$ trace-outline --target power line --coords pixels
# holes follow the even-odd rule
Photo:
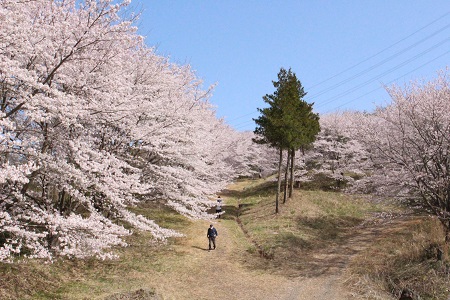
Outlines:
[[[313,99],[330,91],[333,90],[341,85],[361,76],[362,75],[382,65],[391,60],[408,51],[427,40],[441,32],[450,27],[450,24],[447,25],[434,32],[430,35],[411,45],[392,55],[378,63],[352,76],[339,82],[332,86],[326,89],[319,92],[313,96],[308,99]]]
[[[378,63],[359,73],[350,77],[327,89],[320,92],[307,100],[313,99],[343,84],[361,76],[366,73],[391,60],[434,36],[450,27],[450,23],[445,26],[440,28],[436,31],[415,43],[394,54]],[[319,105],[319,107],[332,102],[337,99],[363,87],[369,83],[382,77],[392,72],[396,69],[407,64],[412,61],[420,57],[447,42],[447,39],[418,54],[412,58],[381,74],[334,97],[330,100]],[[449,15],[450,11],[415,31],[404,38],[378,52],[373,55],[346,69],[310,87],[310,89],[315,87],[336,77],[362,64],[397,45],[426,28]],[[230,121],[237,120],[256,113],[259,111],[253,111],[253,112],[242,115],[232,119]],[[235,125],[236,130],[237,129],[241,128],[254,121],[251,120]],[[413,72],[427,64],[424,64],[410,72]],[[432,60],[433,61],[447,54],[448,52]],[[376,90],[374,90],[359,97],[362,97]],[[355,99],[349,102],[349,103],[355,100]]]
[[[391,84],[400,79],[429,64],[446,55],[450,53],[450,51],[448,51],[444,53],[427,62],[412,70],[386,83],[385,85]],[[372,90],[358,97],[344,103],[332,109],[327,111],[326,113],[329,113],[334,110],[348,104],[357,100],[382,88],[383,87],[379,87],[377,88]]]
[[[252,120],[248,120],[248,121],[241,123],[233,127],[236,129],[240,129],[245,127],[249,124],[254,123],[254,121]]]
[[[398,77],[386,83],[386,85],[393,83],[401,78],[406,76],[425,66],[450,53],[450,51],[447,51],[442,54],[429,61]],[[370,94],[382,88],[383,87],[378,87],[374,89],[340,105],[332,109],[327,111],[326,114],[336,109],[355,101],[361,99],[361,98]],[[402,66],[417,58],[419,56],[430,51],[434,48],[432,47],[425,51],[409,60],[406,61],[390,70],[396,69],[398,66]],[[248,121],[244,122],[234,125],[235,129],[243,128],[248,124],[254,122],[252,119]],[[340,98],[346,95],[348,93],[344,93],[334,98]],[[386,72],[375,78],[375,80],[385,75]],[[438,45],[442,44],[448,41],[448,39],[442,42],[437,44]],[[317,107],[320,107],[328,103],[323,103]],[[333,101],[329,101],[329,103]],[[353,90],[350,91],[353,92]],[[374,80],[369,80],[372,81]]]
[[[230,120],[229,121],[229,122],[237,120],[242,118],[253,114],[259,111],[255,111],[244,115],[239,116]]]
[[[334,101],[347,95],[352,92],[353,92],[382,77],[415,60],[419,58],[440,46],[448,42],[450,38],[448,38],[440,42],[425,50],[411,58],[382,73],[356,86],[341,93],[327,101],[320,104],[315,107],[319,108]],[[407,75],[444,56],[450,53],[450,50],[433,59],[407,73],[402,75],[386,84],[390,84]],[[341,105],[336,107],[335,109],[357,100],[380,89],[382,87],[378,87],[356,98],[346,102]],[[245,127],[246,125],[255,122],[252,120],[244,122],[234,125],[235,128],[238,129]],[[238,118],[250,115],[256,112],[255,112],[244,115]]]
[[[396,66],[360,84],[339,94],[334,97],[333,97],[327,101],[320,104],[316,107],[322,107],[322,106],[330,103],[339,98],[348,94],[349,93],[359,89],[376,80],[388,74],[418,58],[431,51],[444,44],[450,40],[450,38],[447,38],[447,39],[436,44],[424,51]]]
[[[344,70],[324,80],[309,87],[309,89],[311,89],[336,77],[354,68],[386,51],[397,45],[412,36],[419,32],[435,23],[450,14],[450,12],[445,13],[445,14],[429,23],[415,31],[409,35],[393,44],[385,48],[371,56],[356,64],[351,66]]]
[[[350,93],[355,91],[380,78],[413,61],[427,53],[444,44],[450,40],[449,38],[436,44],[426,50],[407,60],[384,72],[344,92],[315,107],[319,108],[334,101],[347,95]],[[444,56],[450,53],[450,51],[448,51],[423,64],[409,72],[404,74],[393,80],[388,82],[387,84],[390,84],[407,75]],[[355,101],[382,88],[378,87],[356,98],[346,102],[341,105],[336,107],[335,109]],[[245,127],[246,125],[255,122],[252,120],[250,120],[234,125],[235,129],[240,129]],[[246,116],[254,113],[250,113],[245,115]]]
[[[241,128],[245,127],[247,124],[254,123],[254,121],[252,120],[248,120],[248,121],[240,123],[235,125],[234,127],[238,129]]]

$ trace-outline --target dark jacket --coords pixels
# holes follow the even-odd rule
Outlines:
[[[213,226],[212,228],[208,228],[207,235],[208,239],[210,237],[216,237],[218,235],[217,231]]]

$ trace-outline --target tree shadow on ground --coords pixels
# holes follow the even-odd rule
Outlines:
[[[245,198],[257,195],[262,195],[260,196],[271,194],[275,192],[277,187],[277,182],[275,181],[266,181],[261,183],[250,187],[247,187],[242,190],[235,190],[225,189],[221,191],[221,195],[231,197],[237,198],[237,199],[241,198]]]
[[[219,216],[221,217],[216,217],[216,220],[233,220],[238,216],[238,212],[239,208],[235,206],[231,205],[226,205],[222,206],[222,212],[225,212]],[[206,212],[213,215],[216,214],[216,210],[215,207],[214,207],[209,210]]]

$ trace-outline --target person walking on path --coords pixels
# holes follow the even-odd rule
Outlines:
[[[216,210],[217,218],[220,218],[222,210],[222,200],[220,196],[219,195],[217,199]]]
[[[207,237],[209,240],[209,250],[215,249],[216,248],[216,244],[215,240],[218,235],[216,228],[215,229],[212,223],[208,229],[207,233]],[[212,247],[213,245],[213,249]]]

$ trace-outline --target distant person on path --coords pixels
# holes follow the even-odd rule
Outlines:
[[[222,210],[222,200],[220,196],[219,195],[217,199],[216,210],[217,218],[220,218]]]
[[[215,249],[216,247],[216,245],[215,240],[218,235],[216,228],[213,227],[213,225],[212,223],[208,229],[207,233],[207,237],[209,240],[209,250]],[[213,249],[212,247],[213,245]]]

